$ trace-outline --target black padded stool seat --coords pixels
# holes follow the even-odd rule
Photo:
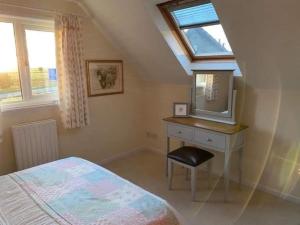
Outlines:
[[[195,147],[188,146],[184,146],[167,154],[168,158],[172,159],[185,164],[189,165],[193,167],[196,167],[201,164],[205,162],[214,157],[215,156],[211,153],[205,150],[200,149]]]

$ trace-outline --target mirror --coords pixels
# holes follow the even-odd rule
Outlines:
[[[193,87],[192,92],[192,114],[196,116],[211,116],[212,118],[225,117],[232,117],[233,83],[233,71],[194,71]]]

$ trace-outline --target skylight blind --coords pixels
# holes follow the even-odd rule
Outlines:
[[[206,3],[208,4],[203,4],[187,8],[172,11],[171,13],[174,18],[176,21],[179,27],[186,26],[188,26],[198,24],[202,24],[214,22],[218,22],[220,20],[219,19],[212,3]]]

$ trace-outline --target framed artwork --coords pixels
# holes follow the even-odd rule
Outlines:
[[[176,117],[188,117],[189,115],[189,104],[187,103],[174,103],[173,110],[173,116]]]
[[[125,93],[124,92],[123,67],[123,60],[87,60],[86,63],[87,82],[88,94],[89,97],[106,95],[119,94]]]

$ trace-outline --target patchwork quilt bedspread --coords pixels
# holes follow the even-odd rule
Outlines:
[[[165,201],[159,198],[137,186],[123,179],[109,171],[95,164],[79,158],[72,157],[39,166],[4,176],[0,177],[0,224],[19,225],[54,225],[58,224],[63,225],[177,225],[179,224],[174,213]]]

